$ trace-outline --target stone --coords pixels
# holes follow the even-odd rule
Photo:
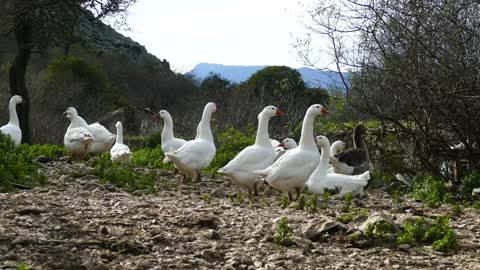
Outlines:
[[[223,188],[216,188],[214,189],[210,192],[210,196],[217,198],[225,198],[226,196],[226,194]]]
[[[472,191],[472,197],[478,199],[480,199],[480,188],[474,188]]]
[[[301,233],[302,236],[312,241],[318,241],[323,236],[327,233],[331,233],[337,231],[342,228],[342,225],[338,222],[334,220],[325,217],[319,218],[315,218],[311,220],[302,228]]]
[[[393,220],[388,217],[384,214],[379,212],[375,212],[371,214],[370,214],[367,219],[359,224],[355,224],[355,225],[360,231],[365,232],[367,229],[371,224],[375,224],[381,222],[386,222],[393,226],[392,227],[394,233],[399,232],[400,230]]]

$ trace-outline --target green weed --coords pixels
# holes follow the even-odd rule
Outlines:
[[[428,207],[434,208],[438,207],[443,203],[450,202],[450,197],[445,187],[443,180],[429,175],[419,175],[415,177],[412,196],[415,198],[420,199],[426,202]]]
[[[278,222],[276,230],[274,236],[274,242],[279,245],[285,246],[289,246],[293,244],[293,230],[290,226],[287,218],[282,216]]]

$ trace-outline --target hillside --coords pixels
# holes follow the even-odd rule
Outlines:
[[[235,83],[240,83],[247,80],[251,75],[268,66],[233,66],[217,64],[203,63],[198,63],[188,74],[194,75],[197,79],[201,80],[213,73],[221,75],[224,78]],[[322,71],[310,68],[304,67],[295,69],[302,75],[303,80],[307,83],[309,87],[318,87],[327,89],[336,88],[344,89],[340,76],[336,72],[328,71]]]

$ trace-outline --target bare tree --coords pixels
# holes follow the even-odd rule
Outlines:
[[[329,51],[337,67],[351,70],[349,90],[349,102],[357,111],[365,113],[382,123],[382,133],[378,140],[385,142],[387,137],[395,136],[397,142],[403,142],[395,147],[388,147],[382,150],[398,153],[390,162],[401,161],[396,169],[416,172],[420,170],[439,174],[439,163],[446,159],[461,160],[468,160],[467,173],[479,168],[480,160],[478,149],[480,126],[478,121],[480,105],[480,89],[478,68],[480,64],[480,5],[479,1],[402,0],[390,1],[356,0],[342,0],[338,1],[324,1],[309,12],[310,18],[307,28],[313,33],[310,37],[297,44],[300,55],[306,61],[313,59],[314,49],[311,45],[315,38],[328,38],[331,44]],[[464,150],[454,149],[453,144],[464,144]]]

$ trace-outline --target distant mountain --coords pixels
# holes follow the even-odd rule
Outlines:
[[[188,73],[201,80],[210,75],[211,73],[218,74],[225,79],[237,83],[245,82],[252,74],[268,66],[232,66],[217,64],[203,63],[199,63]],[[310,68],[305,67],[295,69],[301,74],[303,79],[309,87],[318,87],[326,89],[330,89],[335,88],[344,89],[342,81],[338,73],[330,71],[322,71]]]

